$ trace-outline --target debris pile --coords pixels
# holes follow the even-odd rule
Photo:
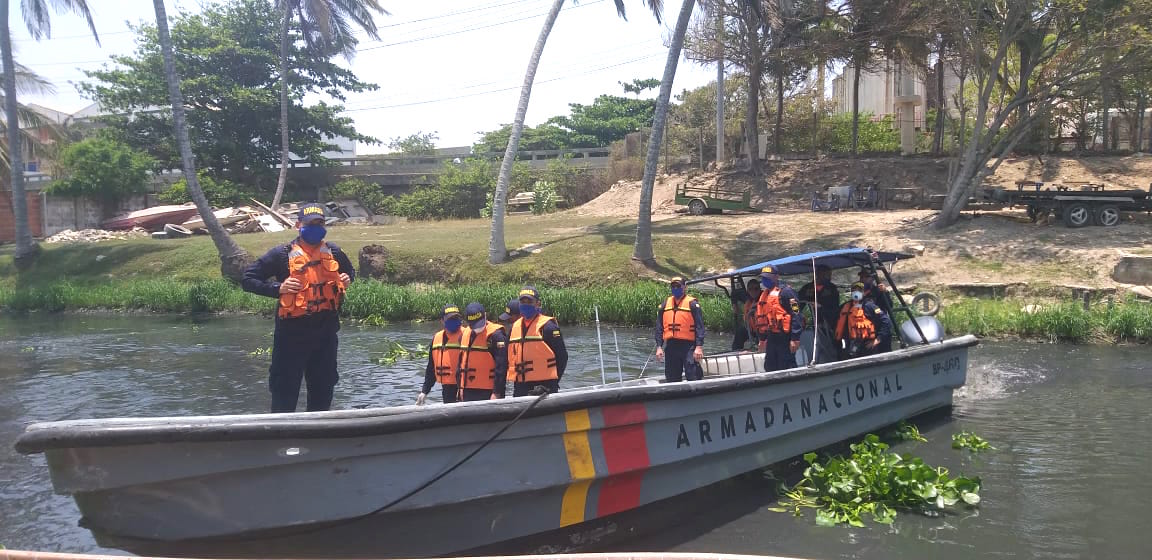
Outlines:
[[[149,232],[141,228],[132,228],[134,229],[123,231],[111,231],[96,229],[87,229],[75,231],[71,230],[64,230],[49,237],[44,240],[45,243],[91,243],[109,240],[121,240],[135,238],[145,238],[149,236]]]

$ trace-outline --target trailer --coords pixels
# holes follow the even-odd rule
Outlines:
[[[1017,181],[1015,190],[1000,187],[984,189],[984,199],[1010,206],[1025,206],[1030,219],[1034,222],[1040,217],[1049,213],[1059,216],[1068,228],[1077,228],[1092,225],[1111,227],[1120,224],[1123,212],[1152,212],[1152,192],[1135,189],[1125,190],[1110,190],[1097,183],[1068,183],[1045,186],[1044,182],[1028,181]]]
[[[705,214],[721,213],[726,210],[758,212],[759,210],[751,206],[751,189],[730,189],[714,185],[709,187],[691,186],[686,183],[681,183],[676,187],[675,204],[688,207],[689,213],[697,216]]]

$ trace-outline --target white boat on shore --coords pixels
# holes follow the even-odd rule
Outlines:
[[[965,383],[968,349],[978,343],[971,335],[941,340],[914,326],[922,339],[890,353],[769,373],[758,371],[763,359],[753,358],[752,368],[731,370],[731,356],[706,357],[704,380],[673,384],[650,378],[534,396],[492,401],[309,413],[80,420],[32,424],[15,444],[21,453],[45,453],[56,492],[73,496],[87,526],[101,545],[138,554],[224,558],[425,557],[453,555],[546,534],[556,535],[556,550],[580,550],[617,515],[666,500],[951,404],[954,390]],[[839,268],[875,264],[869,251],[853,249],[770,260],[785,272],[822,263]],[[756,275],[760,264],[727,275]]]

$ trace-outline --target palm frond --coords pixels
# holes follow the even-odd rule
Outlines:
[[[51,31],[51,17],[48,10],[50,4],[58,12],[72,12],[79,15],[85,19],[98,45],[101,43],[88,5],[87,0],[21,0],[21,7],[24,21],[33,39],[38,41],[42,38],[50,37]]]
[[[662,23],[663,0],[642,0],[643,3],[653,14],[658,23]],[[613,0],[619,16],[627,21],[626,10],[624,0]]]
[[[16,62],[16,83],[17,93],[23,95],[51,95],[55,93],[54,85],[50,81],[34,72],[29,68]],[[4,69],[0,66],[0,78],[5,74]]]

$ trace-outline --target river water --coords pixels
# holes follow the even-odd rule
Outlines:
[[[967,386],[958,392],[952,417],[920,426],[929,443],[901,443],[895,447],[957,472],[983,478],[982,506],[973,512],[934,518],[902,513],[893,526],[819,528],[808,518],[770,512],[770,483],[748,480],[723,507],[690,512],[674,527],[612,546],[617,550],[693,551],[776,555],[809,558],[909,558],[966,559],[980,557],[1073,558],[1146,558],[1152,555],[1152,481],[1148,466],[1152,461],[1152,349],[1136,347],[1068,346],[1020,343],[985,343],[972,351]],[[0,544],[14,549],[125,554],[98,548],[89,533],[77,526],[78,514],[70,498],[53,495],[43,456],[19,456],[11,446],[26,424],[39,421],[106,417],[263,412],[269,404],[266,383],[268,356],[259,352],[271,346],[271,321],[253,317],[204,318],[92,315],[36,315],[0,319],[0,472]],[[347,326],[342,330],[336,409],[413,402],[422,376],[424,362],[402,360],[391,366],[374,365],[390,339],[409,347],[428,342],[437,325],[429,323],[374,328]],[[568,387],[600,382],[600,369],[594,328],[563,328],[573,358],[564,382]],[[652,348],[647,330],[617,329],[622,369],[627,379],[639,375]],[[976,455],[950,449],[950,435],[966,429],[987,439],[998,449]],[[617,376],[612,328],[602,330],[608,376]],[[718,336],[708,342],[709,351],[725,350],[728,341]],[[647,365],[647,374],[661,376],[662,366],[654,361]]]

